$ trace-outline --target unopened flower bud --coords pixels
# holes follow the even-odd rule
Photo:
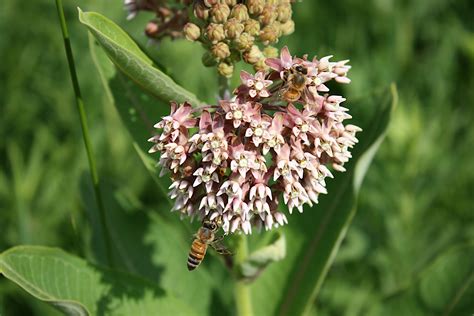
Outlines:
[[[206,35],[209,40],[214,44],[221,41],[225,39],[224,25],[220,24],[210,23],[212,24],[209,24],[206,30]]]
[[[215,4],[217,5],[213,6],[210,12],[211,20],[215,23],[225,23],[230,13],[230,9],[228,5],[226,4]]]
[[[222,42],[220,42],[212,46],[211,51],[214,56],[218,59],[221,60],[226,58],[230,56],[230,50],[228,45]]]
[[[206,51],[203,55],[202,58],[202,62],[204,66],[208,67],[212,67],[216,65],[217,63],[215,58],[210,52]]]
[[[247,7],[243,4],[238,4],[234,6],[231,11],[230,16],[231,17],[235,18],[240,21],[243,22],[249,19],[249,16]]]
[[[223,0],[223,2],[229,6],[235,6],[237,4],[237,0]]]
[[[203,0],[204,5],[208,8],[210,8],[219,2],[218,0]]]
[[[249,34],[244,32],[239,37],[235,39],[235,44],[236,44],[238,49],[242,51],[250,49],[254,42],[254,37]]]
[[[264,27],[260,33],[260,39],[264,45],[268,45],[268,44],[277,42],[279,37],[279,31],[275,24],[273,24],[265,27]]]
[[[226,22],[224,26],[225,32],[226,37],[232,39],[237,38],[244,30],[244,25],[241,23],[235,18],[231,18]]]
[[[265,5],[265,0],[247,0],[247,5],[249,13],[253,15],[258,15],[262,13]]]
[[[244,22],[245,32],[253,36],[257,36],[259,34],[260,30],[260,23],[256,20],[252,19],[248,19],[245,23]]]
[[[196,24],[191,23],[187,23],[184,27],[183,29],[186,39],[187,39],[191,41],[195,41],[199,38],[201,34],[200,29]]]
[[[278,57],[279,53],[279,50],[276,48],[272,46],[268,46],[263,49],[263,55],[267,58],[274,58]]]
[[[260,23],[264,24],[262,25],[267,25],[271,24],[277,19],[278,15],[276,8],[274,5],[268,5],[268,4],[264,6],[263,11],[260,15],[259,18]]]
[[[221,75],[228,78],[232,76],[234,70],[234,66],[232,64],[228,64],[224,62],[220,62],[217,68],[217,69],[220,75]]]
[[[265,71],[269,69],[265,62],[265,58],[261,58],[253,65],[256,72],[257,71]]]
[[[288,35],[293,33],[295,29],[295,25],[293,20],[288,20],[288,21],[280,25],[280,29],[281,35]]]
[[[159,30],[159,26],[158,26],[157,22],[153,21],[149,21],[151,22],[148,22],[145,28],[145,34],[149,37],[153,37],[158,34]]]
[[[204,6],[204,4],[199,3],[194,6],[194,15],[199,19],[203,20],[207,20],[209,16],[209,12],[210,10]]]
[[[282,4],[277,7],[277,15],[278,13],[277,19],[282,23],[284,23],[291,19],[292,13],[292,11],[291,4],[287,3],[288,4]]]
[[[254,64],[258,62],[263,56],[263,55],[258,46],[254,45],[248,51],[244,52],[243,57],[245,61],[246,62],[250,64]]]

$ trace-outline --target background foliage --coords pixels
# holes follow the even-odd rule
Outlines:
[[[473,210],[474,172],[472,165],[474,103],[474,27],[470,20],[474,7],[469,1],[436,0],[419,2],[380,0],[367,2],[352,0],[341,2],[305,1],[295,5],[296,33],[279,44],[289,44],[295,54],[317,53],[320,57],[334,52],[336,59],[351,58],[353,84],[345,88],[348,99],[361,97],[395,80],[399,89],[399,106],[393,117],[389,132],[367,176],[359,198],[359,211],[330,272],[312,312],[319,315],[426,315],[448,313],[458,294],[472,294],[474,233],[474,214]],[[0,50],[3,61],[0,65],[0,152],[0,251],[21,243],[56,246],[83,257],[98,257],[101,245],[88,223],[94,214],[87,171],[87,162],[78,125],[55,9],[51,1],[20,2],[8,0],[0,3]],[[76,6],[103,13],[123,27],[155,57],[168,66],[167,70],[178,82],[204,100],[213,101],[216,89],[213,70],[203,68],[198,59],[190,60],[199,46],[183,41],[162,43],[158,49],[148,43],[142,34],[144,23],[151,17],[143,14],[131,22],[126,22],[121,1],[67,1],[66,10],[79,74],[101,176],[115,199],[108,204],[110,209],[126,209],[113,219],[117,226],[133,219],[139,220],[138,208],[155,221],[178,222],[177,217],[168,214],[167,205],[157,199],[156,188],[131,146],[129,137],[103,90],[89,54],[87,32],[77,21]],[[0,278],[0,315],[53,315],[58,313],[47,305],[32,299],[15,285]],[[149,243],[135,253],[152,252],[152,246],[167,249],[167,240],[181,234],[175,231],[163,232],[143,229],[130,233],[133,238],[158,239],[159,243]],[[134,253],[126,252],[121,260],[152,278],[160,275],[153,263],[166,258],[137,258]],[[159,282],[165,286],[188,285],[197,282],[175,272]],[[209,273],[201,276],[209,285],[219,272],[217,259],[211,257]],[[451,311],[454,315],[472,313],[474,302],[464,302]],[[215,311],[230,300],[216,292],[211,297]],[[184,253],[189,241],[182,240],[182,249],[170,249],[166,251]],[[117,233],[114,241],[128,249],[126,241]]]

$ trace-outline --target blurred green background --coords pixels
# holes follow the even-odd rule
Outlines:
[[[335,55],[335,60],[351,58],[351,85],[343,88],[349,108],[351,98],[358,98],[396,81],[400,100],[387,136],[368,174],[360,196],[359,210],[314,307],[316,315],[441,315],[449,299],[442,294],[460,270],[473,271],[464,283],[473,282],[474,263],[461,260],[464,251],[472,252],[474,240],[474,128],[474,41],[474,2],[441,0],[421,1],[374,0],[370,1],[306,1],[294,5],[295,33],[281,41],[278,46],[288,45],[293,54]],[[0,162],[0,251],[19,244],[35,244],[56,246],[85,257],[90,250],[82,246],[90,237],[82,194],[87,178],[88,167],[54,4],[51,0],[22,1],[5,0],[0,2]],[[142,14],[131,22],[126,21],[121,0],[85,0],[65,2],[77,67],[89,119],[89,125],[101,177],[118,186],[129,202],[153,206],[157,204],[150,178],[136,154],[114,108],[107,102],[88,50],[86,29],[78,23],[76,7],[100,12],[119,24],[163,63],[177,81],[203,99],[212,101],[216,96],[213,70],[204,68],[197,57],[198,46],[184,41],[166,41],[157,46],[147,41],[142,30],[150,15]],[[56,311],[44,304],[34,300],[14,285],[0,278],[0,315],[56,315]],[[435,263],[444,276],[431,285],[417,282]],[[437,299],[427,298],[427,288],[439,288]]]

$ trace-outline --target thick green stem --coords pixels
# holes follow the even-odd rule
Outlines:
[[[242,280],[236,280],[235,289],[234,293],[238,316],[253,316],[252,304],[250,287],[249,283]],[[243,262],[248,258],[248,252],[247,237],[242,234],[238,236],[238,243],[235,258],[235,265],[237,270]]]
[[[110,236],[101,192],[99,179],[88,129],[86,112],[84,106],[77,75],[69,36],[62,3],[62,0],[56,0],[56,6],[62,32],[66,54],[72,83],[75,95],[77,110],[78,108],[83,139],[87,154],[90,173],[93,184],[95,197],[99,211],[100,223],[101,221],[103,239],[105,244],[107,258],[109,265],[113,265]]]
[[[218,83],[219,95],[220,99],[224,100],[227,94],[228,97],[229,95],[229,79],[223,76],[219,75],[218,76]]]

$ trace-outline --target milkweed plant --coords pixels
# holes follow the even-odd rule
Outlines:
[[[31,246],[15,247],[0,254],[0,273],[37,298],[52,304],[67,314],[94,315],[129,315],[138,309],[144,315],[202,315],[210,312],[240,315],[301,315],[311,310],[322,282],[354,215],[358,191],[367,168],[384,135],[396,94],[393,86],[391,98],[373,96],[362,104],[376,125],[355,115],[356,124],[350,124],[349,108],[356,110],[352,96],[349,100],[335,91],[344,91],[342,85],[350,84],[348,60],[333,60],[333,56],[314,57],[314,51],[298,57],[291,53],[299,48],[281,44],[282,39],[298,31],[293,18],[293,9],[300,4],[287,0],[116,0],[116,5],[124,7],[127,20],[145,17],[143,40],[159,44],[146,46],[148,50],[160,50],[163,39],[190,41],[189,49],[201,49],[202,67],[210,67],[216,76],[218,100],[206,103],[177,83],[116,24],[99,13],[79,11],[79,20],[89,31],[90,52],[104,88],[104,93],[118,111],[134,142],[136,151],[157,185],[157,194],[167,208],[180,216],[169,215],[175,222],[162,219],[169,214],[160,207],[160,217],[153,217],[149,211],[132,216],[109,204],[110,198],[102,187],[87,123],[87,113],[80,90],[62,0],[55,0],[85,146],[96,205],[90,226],[94,237],[85,248],[93,250],[86,260],[55,248]],[[219,261],[203,260],[209,245],[217,251]],[[157,105],[164,106],[169,114],[160,117],[155,114]],[[150,227],[135,227],[134,219],[140,217],[139,223],[149,223]]]

